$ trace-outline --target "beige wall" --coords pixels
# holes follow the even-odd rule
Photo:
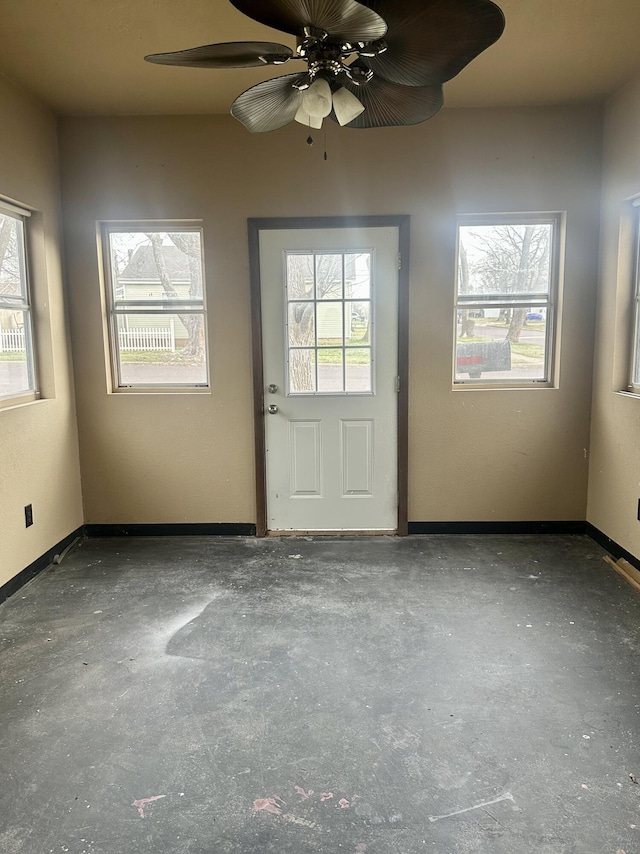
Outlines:
[[[640,487],[640,399],[615,393],[626,386],[628,357],[630,346],[630,305],[633,250],[632,218],[629,198],[640,194],[640,77],[610,99],[605,115],[602,210],[602,238],[591,438],[592,446],[589,486],[588,521],[636,556],[640,556],[640,523],[637,518]]]
[[[246,217],[364,214],[411,214],[412,225],[410,361],[410,520],[564,520],[585,518],[592,345],[600,172],[600,115],[586,108],[547,109],[445,111],[423,126],[360,132],[328,127],[328,162],[323,162],[320,140],[311,148],[304,143],[308,132],[298,125],[270,134],[252,136],[228,117],[68,119],[60,123],[68,265],[86,521],[90,523],[137,522],[251,521],[255,519],[250,357],[250,327]],[[567,238],[559,388],[524,391],[451,391],[455,222],[457,212],[567,210]],[[201,218],[204,222],[212,369],[212,395],[111,395],[107,393],[96,248],[96,220],[124,218]]]
[[[0,586],[82,524],[78,450],[67,326],[63,296],[60,243],[59,193],[56,125],[51,113],[0,77],[0,194],[35,210],[30,222],[32,287],[39,360],[40,385],[45,399],[29,404],[0,410]],[[25,529],[24,505],[33,504],[34,526]]]

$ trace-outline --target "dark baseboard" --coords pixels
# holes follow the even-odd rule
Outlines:
[[[483,522],[409,522],[408,527],[409,534],[505,534],[586,534],[586,521],[548,521],[488,522]]]
[[[640,570],[640,559],[626,550],[590,523],[586,522],[586,534],[590,537],[602,547],[616,558],[623,558],[636,568]]]
[[[251,523],[186,523],[182,524],[91,524],[82,526],[70,534],[7,582],[0,587],[0,604],[6,600],[53,563],[54,556],[61,553],[79,537],[152,536],[195,536],[199,535],[212,536],[256,536],[256,525]]]
[[[80,527],[42,555],[10,580],[0,587],[0,604],[6,600],[53,563],[53,557],[60,554],[77,539],[84,535],[84,528]]]
[[[163,524],[85,524],[85,532],[88,537],[159,536],[256,536],[256,525],[252,523],[173,523]]]
[[[75,530],[14,577],[0,587],[0,604],[9,598],[51,564],[56,554],[62,554],[78,537],[173,536],[256,536],[256,526],[252,523],[175,523],[171,524],[88,524]],[[583,521],[523,521],[519,522],[409,522],[408,531],[409,535],[441,534],[586,534],[616,558],[623,558],[640,570],[640,559],[626,550],[590,523]]]

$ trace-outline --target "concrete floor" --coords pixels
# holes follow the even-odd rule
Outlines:
[[[4,854],[266,854],[416,854],[515,854],[636,854],[640,849],[640,787],[628,775],[640,775],[640,597],[603,563],[601,549],[586,537],[481,536],[342,539],[275,539],[155,538],[88,540],[0,607],[0,851]]]

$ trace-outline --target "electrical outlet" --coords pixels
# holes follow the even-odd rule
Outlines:
[[[25,517],[25,527],[30,527],[33,523],[33,513],[32,504],[27,504],[24,509]]]

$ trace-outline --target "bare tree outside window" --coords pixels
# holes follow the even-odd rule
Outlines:
[[[515,218],[486,224],[481,221],[460,224],[458,233],[459,241],[456,311],[457,336],[455,382],[478,381],[501,384],[506,382],[549,381],[555,296],[557,273],[554,267],[554,242],[557,238],[558,218],[544,219],[519,219]]]

